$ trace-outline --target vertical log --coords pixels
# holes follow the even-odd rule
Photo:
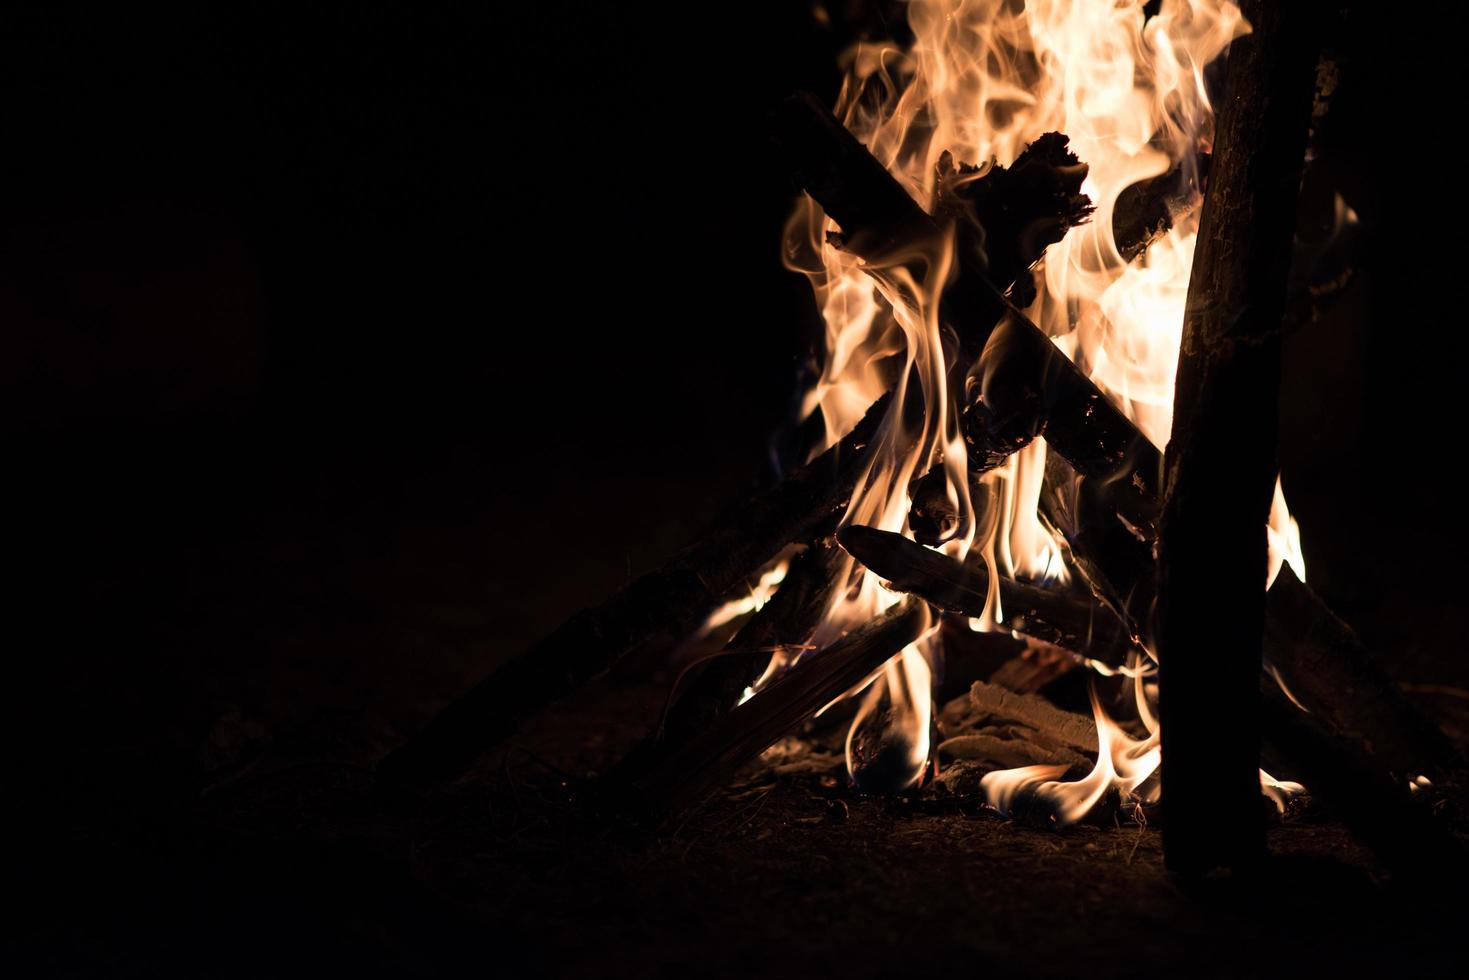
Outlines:
[[[1253,30],[1230,46],[1226,84],[1216,118],[1214,152],[1186,305],[1172,432],[1165,459],[1159,542],[1158,631],[1165,859],[1172,871],[1190,875],[1251,864],[1264,854],[1258,778],[1260,723],[1259,677],[1265,607],[1266,523],[1277,472],[1276,451],[1281,326],[1313,85],[1314,55],[1310,23],[1313,4],[1247,0],[1241,6]]]

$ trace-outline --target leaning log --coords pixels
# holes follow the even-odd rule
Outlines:
[[[1353,629],[1323,606],[1287,565],[1283,565],[1266,597],[1265,646],[1267,659],[1292,697],[1325,726],[1351,740],[1401,783],[1421,774],[1439,780],[1463,766],[1463,761],[1450,739],[1411,704],[1403,692],[1372,657]]]
[[[752,582],[759,569],[791,542],[809,538],[818,527],[847,503],[867,458],[864,450],[885,416],[890,398],[884,395],[846,437],[815,460],[789,474],[781,484],[750,499],[662,567],[643,576],[601,605],[577,614],[549,636],[500,667],[444,709],[421,731],[379,763],[381,777],[399,783],[424,783],[455,776],[483,752],[519,729],[525,720],[608,669],[621,658],[652,645],[671,645],[728,595]]]
[[[860,684],[928,630],[931,620],[930,610],[921,600],[907,599],[796,665],[748,701],[735,708],[628,783],[615,788],[626,806],[653,823],[682,812],[816,712]]]
[[[891,589],[919,596],[940,609],[973,617],[985,616],[991,577],[982,561],[976,559],[965,564],[896,533],[855,525],[840,529],[837,540],[852,555],[886,581]],[[1089,596],[1071,595],[1054,588],[1037,586],[1002,577],[998,583],[1003,622],[1009,628],[1111,666],[1123,665],[1134,646],[1133,638],[1115,615]]]
[[[820,538],[793,558],[775,595],[757,611],[720,653],[690,667],[678,681],[657,740],[677,745],[697,735],[738,703],[744,691],[757,679],[774,654],[781,648],[797,649],[811,637],[829,608],[836,592],[844,554],[831,538]]]
[[[1243,0],[1243,11],[1253,30],[1230,46],[1225,87],[1216,116],[1210,182],[1204,201],[1185,311],[1159,523],[1157,615],[1165,862],[1172,871],[1190,875],[1254,864],[1264,853],[1264,827],[1258,818],[1259,684],[1268,560],[1266,529],[1276,479],[1280,342],[1301,172],[1314,86],[1315,47],[1309,5]]]
[[[1394,874],[1404,879],[1458,885],[1469,871],[1469,852],[1447,823],[1423,800],[1417,799],[1409,782],[1385,771],[1361,740],[1332,730],[1323,720],[1306,713],[1290,702],[1268,678],[1260,685],[1264,742],[1296,768],[1313,796],[1319,797],[1359,840],[1371,848]]]

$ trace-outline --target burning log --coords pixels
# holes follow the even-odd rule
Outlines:
[[[919,596],[938,608],[972,617],[985,616],[990,576],[982,561],[959,562],[895,533],[859,526],[849,526],[838,532],[838,540],[848,552],[888,582],[890,588]],[[1071,595],[1001,577],[999,585],[1001,607],[1010,628],[1114,667],[1125,663],[1127,652],[1135,647],[1131,635],[1113,613],[1089,597]]]
[[[681,812],[816,712],[856,687],[929,629],[932,614],[922,600],[906,599],[786,672],[754,697],[725,714],[713,724],[678,746],[621,788],[630,806],[656,820]]]
[[[1060,241],[1071,228],[1090,219],[1095,207],[1080,190],[1089,170],[1069,148],[1066,136],[1051,131],[1028,145],[1008,168],[993,162],[986,170],[962,163],[956,165],[947,151],[940,160],[934,215],[944,224],[952,223],[956,230],[956,247],[959,263],[975,263],[992,285],[1023,307],[1034,298],[1033,283],[1028,273],[1050,245]]]
[[[889,400],[886,396],[873,405],[862,421],[839,443],[771,489],[756,495],[664,566],[643,576],[600,606],[579,613],[539,643],[509,661],[439,713],[426,728],[382,760],[378,771],[384,778],[403,783],[425,782],[454,776],[492,745],[514,733],[526,719],[598,675],[634,650],[671,643],[686,633],[720,600],[748,581],[788,543],[806,539],[847,503],[865,462],[864,449],[886,413]]]
[[[987,268],[989,279],[1007,286],[1015,281],[1072,226],[1087,219],[1093,208],[1079,190],[1087,169],[1067,147],[1066,137],[1052,132],[1028,146],[1009,168],[996,165],[983,172],[945,157],[939,167],[936,206],[942,224],[956,227],[962,266]],[[842,246],[877,260],[892,250],[940,239],[940,227],[898,185],[833,117],[809,97],[796,97],[779,115],[784,142],[804,169],[806,184],[823,189],[824,203],[842,225]],[[807,582],[794,569],[771,603],[770,615],[760,616],[733,641],[730,651],[711,663],[671,710],[662,740],[674,746],[691,736],[733,704],[753,678],[750,650],[804,640],[816,623],[803,615],[830,598],[830,579],[836,570],[806,565]],[[970,272],[973,283],[980,284],[980,274]]]
[[[662,726],[659,740],[676,745],[692,738],[734,707],[780,647],[797,648],[811,637],[828,608],[837,589],[843,553],[830,538],[819,539],[793,559],[776,594],[746,623],[720,654],[690,668],[683,677]]]
[[[786,100],[773,117],[773,134],[785,152],[794,178],[842,229],[837,244],[875,266],[902,256],[936,255],[942,250],[944,230],[816,97],[803,93]],[[1003,240],[999,234],[990,250],[998,259],[999,276],[1013,276],[1015,267],[1036,261],[1051,237],[1090,216],[1091,205],[1078,191],[1086,169],[1053,137],[1041,141],[1024,164],[1018,159],[1016,186],[1033,185],[1029,202],[1007,201],[1011,214],[1003,224],[1024,229],[1044,229],[1017,241]],[[959,338],[955,367],[961,373],[981,355],[992,327],[1007,316],[1020,316],[990,278],[981,255],[971,248],[960,248],[952,278],[943,293],[939,317]],[[961,192],[955,189],[940,198],[944,217],[967,211],[980,222],[988,212],[992,224],[1000,225],[998,199],[976,190]],[[963,180],[949,180],[951,186],[964,187]],[[988,179],[972,181],[975,188]]]
[[[1231,46],[1226,85],[1215,124],[1214,153],[1188,291],[1159,524],[1157,641],[1159,652],[1165,861],[1173,871],[1198,875],[1218,867],[1239,868],[1259,860],[1265,849],[1259,814],[1259,665],[1265,615],[1264,573],[1268,566],[1266,527],[1278,470],[1276,455],[1280,343],[1299,186],[1314,86],[1315,48],[1307,6],[1257,0],[1243,5],[1253,30]]]

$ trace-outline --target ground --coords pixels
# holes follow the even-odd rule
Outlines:
[[[757,765],[684,818],[653,832],[630,830],[602,800],[595,781],[643,732],[660,707],[666,677],[609,677],[557,706],[457,784],[429,794],[388,793],[374,783],[372,764],[481,669],[481,658],[520,647],[571,601],[526,588],[554,575],[541,567],[516,580],[494,558],[504,527],[472,506],[497,478],[471,455],[451,465],[422,461],[421,476],[385,498],[376,479],[317,486],[303,501],[299,482],[247,476],[238,460],[195,461],[192,477],[162,497],[115,488],[105,512],[79,517],[64,497],[51,503],[74,517],[43,532],[60,565],[84,537],[111,528],[108,553],[134,559],[89,565],[87,615],[43,605],[31,611],[47,629],[38,641],[56,675],[16,707],[29,726],[19,754],[15,880],[25,907],[12,932],[27,975],[152,976],[436,975],[471,971],[527,976],[774,975],[889,976],[942,969],[1009,976],[1238,975],[1384,971],[1452,976],[1464,966],[1457,928],[1464,898],[1390,879],[1327,813],[1314,811],[1270,830],[1272,861],[1254,881],[1185,888],[1162,869],[1158,830],[1133,824],[1052,831],[1017,826],[969,803],[860,797],[847,788],[831,757],[784,756],[785,766]],[[256,503],[233,524],[195,510],[202,487],[219,483]]]

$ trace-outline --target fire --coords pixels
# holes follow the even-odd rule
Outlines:
[[[943,154],[972,165],[1010,164],[1025,146],[1050,130],[1065,133],[1089,172],[1082,189],[1097,208],[1091,221],[1071,229],[1034,270],[1036,296],[1025,311],[1161,449],[1169,435],[1180,334],[1197,227],[1201,166],[1211,132],[1207,69],[1248,26],[1230,0],[1164,0],[1159,13],[1147,18],[1140,0],[909,0],[910,48],[863,43],[850,52],[837,115],[923,207],[929,206]],[[786,228],[787,263],[810,277],[825,321],[824,368],[802,402],[805,415],[819,413],[827,436],[813,454],[837,442],[889,388],[896,393],[845,521],[906,533],[910,484],[933,466],[942,466],[960,530],[941,547],[956,559],[976,548],[991,570],[990,615],[971,624],[994,629],[1001,620],[995,574],[1059,583],[1068,575],[1057,538],[1037,515],[1047,449],[1041,438],[984,477],[991,505],[981,514],[973,504],[955,405],[967,393],[949,390],[936,310],[954,243],[869,265],[831,243],[834,224],[806,198]],[[1093,691],[1099,746],[1096,768],[1079,782],[1061,782],[1054,766],[991,774],[984,782],[992,803],[1005,810],[1020,793],[1047,798],[1061,823],[1080,818],[1108,792],[1156,794],[1159,753],[1152,664],[1145,659],[1127,669],[1140,739],[1110,717]],[[930,679],[940,651],[932,636],[904,650],[868,687],[848,739],[848,767],[858,784],[900,789],[920,781],[929,756]],[[1119,198],[1134,184],[1151,179],[1170,180],[1179,191],[1169,231],[1136,256],[1123,256],[1112,228]],[[812,645],[819,646],[895,601],[871,574],[848,565],[849,590],[836,601]],[[1297,529],[1278,486],[1270,520],[1271,580],[1285,560],[1304,576]],[[864,746],[897,746],[901,772],[872,776]],[[1263,774],[1263,783],[1277,799],[1293,790]]]

